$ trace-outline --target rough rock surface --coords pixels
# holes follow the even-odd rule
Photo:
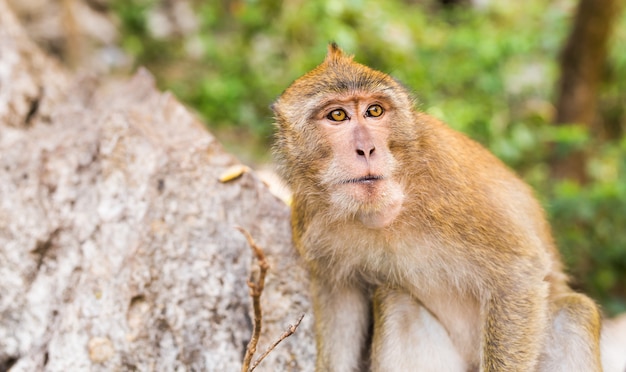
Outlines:
[[[233,227],[237,224],[247,229],[265,251],[271,265],[262,299],[265,323],[259,349],[260,353],[303,313],[307,313],[296,333],[279,345],[256,370],[263,371],[312,371],[314,350],[308,279],[291,246],[287,206],[271,194],[252,171],[224,184],[217,179],[228,167],[238,163],[172,95],[156,91],[152,77],[143,70],[128,82],[102,87],[92,78],[74,78],[40,52],[26,37],[4,2],[0,0],[0,371],[238,371],[252,327],[251,306],[246,281],[256,266],[245,238]]]

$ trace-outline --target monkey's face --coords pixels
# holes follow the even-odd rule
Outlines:
[[[361,92],[349,94],[329,95],[327,100],[315,110],[311,123],[319,131],[322,142],[328,150],[325,164],[320,170],[319,179],[320,183],[328,193],[331,202],[337,210],[351,213],[373,227],[390,223],[390,216],[381,216],[393,206],[399,208],[403,197],[400,185],[395,181],[396,161],[388,146],[393,117],[393,106],[386,96]],[[370,220],[376,215],[380,221],[374,222]]]

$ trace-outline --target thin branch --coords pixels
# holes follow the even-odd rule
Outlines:
[[[248,280],[249,292],[253,302],[254,317],[253,334],[247,346],[241,372],[249,372],[250,364],[257,347],[262,327],[262,312],[261,308],[260,297],[264,288],[265,278],[269,266],[266,260],[263,250],[254,241],[249,233],[243,228],[238,226],[237,228],[246,238],[250,246],[253,250],[256,256],[260,270],[259,276],[256,283],[251,280]]]
[[[254,363],[250,369],[250,372],[254,370],[268,354],[276,348],[278,344],[288,337],[294,334],[301,322],[305,315],[303,312],[294,325],[289,325],[289,327],[280,337],[280,338],[271,345]]]

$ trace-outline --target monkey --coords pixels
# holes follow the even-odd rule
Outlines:
[[[346,372],[351,371],[601,371],[599,344],[601,321],[599,309],[590,298],[571,289],[543,210],[527,184],[480,144],[416,108],[414,95],[398,81],[384,73],[358,63],[332,42],[322,63],[287,87],[272,106],[276,131],[273,151],[278,172],[293,192],[291,222],[294,245],[310,271],[317,350],[316,371]]]

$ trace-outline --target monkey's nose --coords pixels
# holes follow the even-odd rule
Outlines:
[[[370,150],[366,150],[359,148],[356,149],[357,155],[365,157],[365,158],[369,158],[374,152],[375,151],[375,147],[374,146],[370,146],[372,147],[368,149]]]

